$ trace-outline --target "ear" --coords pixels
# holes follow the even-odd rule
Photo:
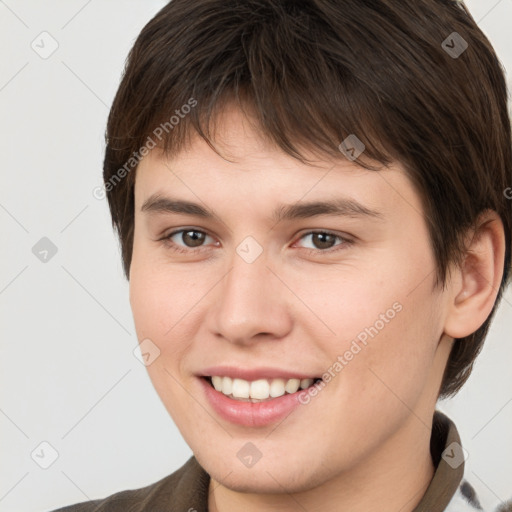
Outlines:
[[[475,332],[485,321],[491,312],[495,303],[503,275],[505,251],[505,238],[503,224],[497,212],[491,210],[487,210],[479,216],[476,229],[468,234],[468,241],[466,253],[463,262],[452,273],[451,286],[452,288],[444,330],[447,335],[456,338],[463,338]]]

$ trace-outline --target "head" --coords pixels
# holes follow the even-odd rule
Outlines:
[[[491,45],[462,4],[447,0],[361,2],[326,0],[173,0],[146,25],[132,48],[108,121],[104,176],[113,223],[118,232],[138,338],[151,340],[161,352],[147,369],[159,395],[200,462],[213,473],[226,474],[234,461],[213,462],[257,438],[266,463],[298,486],[355,466],[410,421],[411,411],[426,419],[437,399],[455,394],[467,379],[509,278],[512,212],[506,191],[512,184],[512,147],[504,73]],[[323,378],[325,386],[273,430],[225,424],[209,412],[198,376],[207,366],[219,365],[272,366]],[[313,206],[300,210],[299,205],[343,199],[341,215]],[[170,206],[166,198],[197,204]],[[262,468],[260,486],[271,489]]]

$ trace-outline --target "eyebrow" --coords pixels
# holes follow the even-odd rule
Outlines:
[[[274,210],[271,220],[277,223],[278,222],[296,219],[301,219],[324,215],[356,217],[368,217],[382,220],[384,217],[382,212],[368,207],[355,200],[341,197],[336,199],[322,201],[302,202],[291,204],[281,204]],[[218,216],[211,210],[197,203],[168,197],[164,197],[159,194],[156,194],[149,197],[141,207],[141,211],[151,213],[170,213],[190,215],[206,219],[213,219]]]

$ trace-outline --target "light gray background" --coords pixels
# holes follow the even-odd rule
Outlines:
[[[128,285],[122,274],[118,244],[112,231],[106,201],[93,198],[92,190],[100,184],[104,145],[103,136],[108,110],[116,90],[128,50],[142,27],[166,2],[162,0],[131,1],[69,0],[64,1],[0,0],[0,34],[2,51],[0,60],[1,154],[0,223],[2,231],[0,278],[1,366],[0,427],[1,436],[0,511],[42,511],[152,483],[180,467],[191,454],[153,389],[144,367],[132,353],[137,344],[128,299]],[[470,381],[456,398],[439,406],[457,423],[467,453],[466,472],[485,505],[491,506],[512,496],[512,346],[510,336],[512,321],[512,293],[508,290]],[[471,0],[466,3],[493,44],[505,67],[512,71],[512,0]],[[59,250],[47,263],[40,262],[31,249],[42,237],[48,237]],[[46,30],[60,45],[48,59],[41,58],[30,46],[33,40],[41,52],[51,49],[52,40],[39,34]],[[41,443],[50,443],[59,456],[47,470],[37,465],[51,462],[52,449]]]

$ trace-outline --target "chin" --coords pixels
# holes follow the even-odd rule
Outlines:
[[[296,493],[308,491],[320,485],[334,476],[326,474],[327,468],[321,465],[316,469],[309,463],[307,469],[300,469],[296,466],[292,467],[285,462],[279,465],[264,464],[261,460],[250,469],[238,464],[219,463],[209,463],[196,455],[196,459],[214,480],[232,491],[243,493],[268,494]]]

